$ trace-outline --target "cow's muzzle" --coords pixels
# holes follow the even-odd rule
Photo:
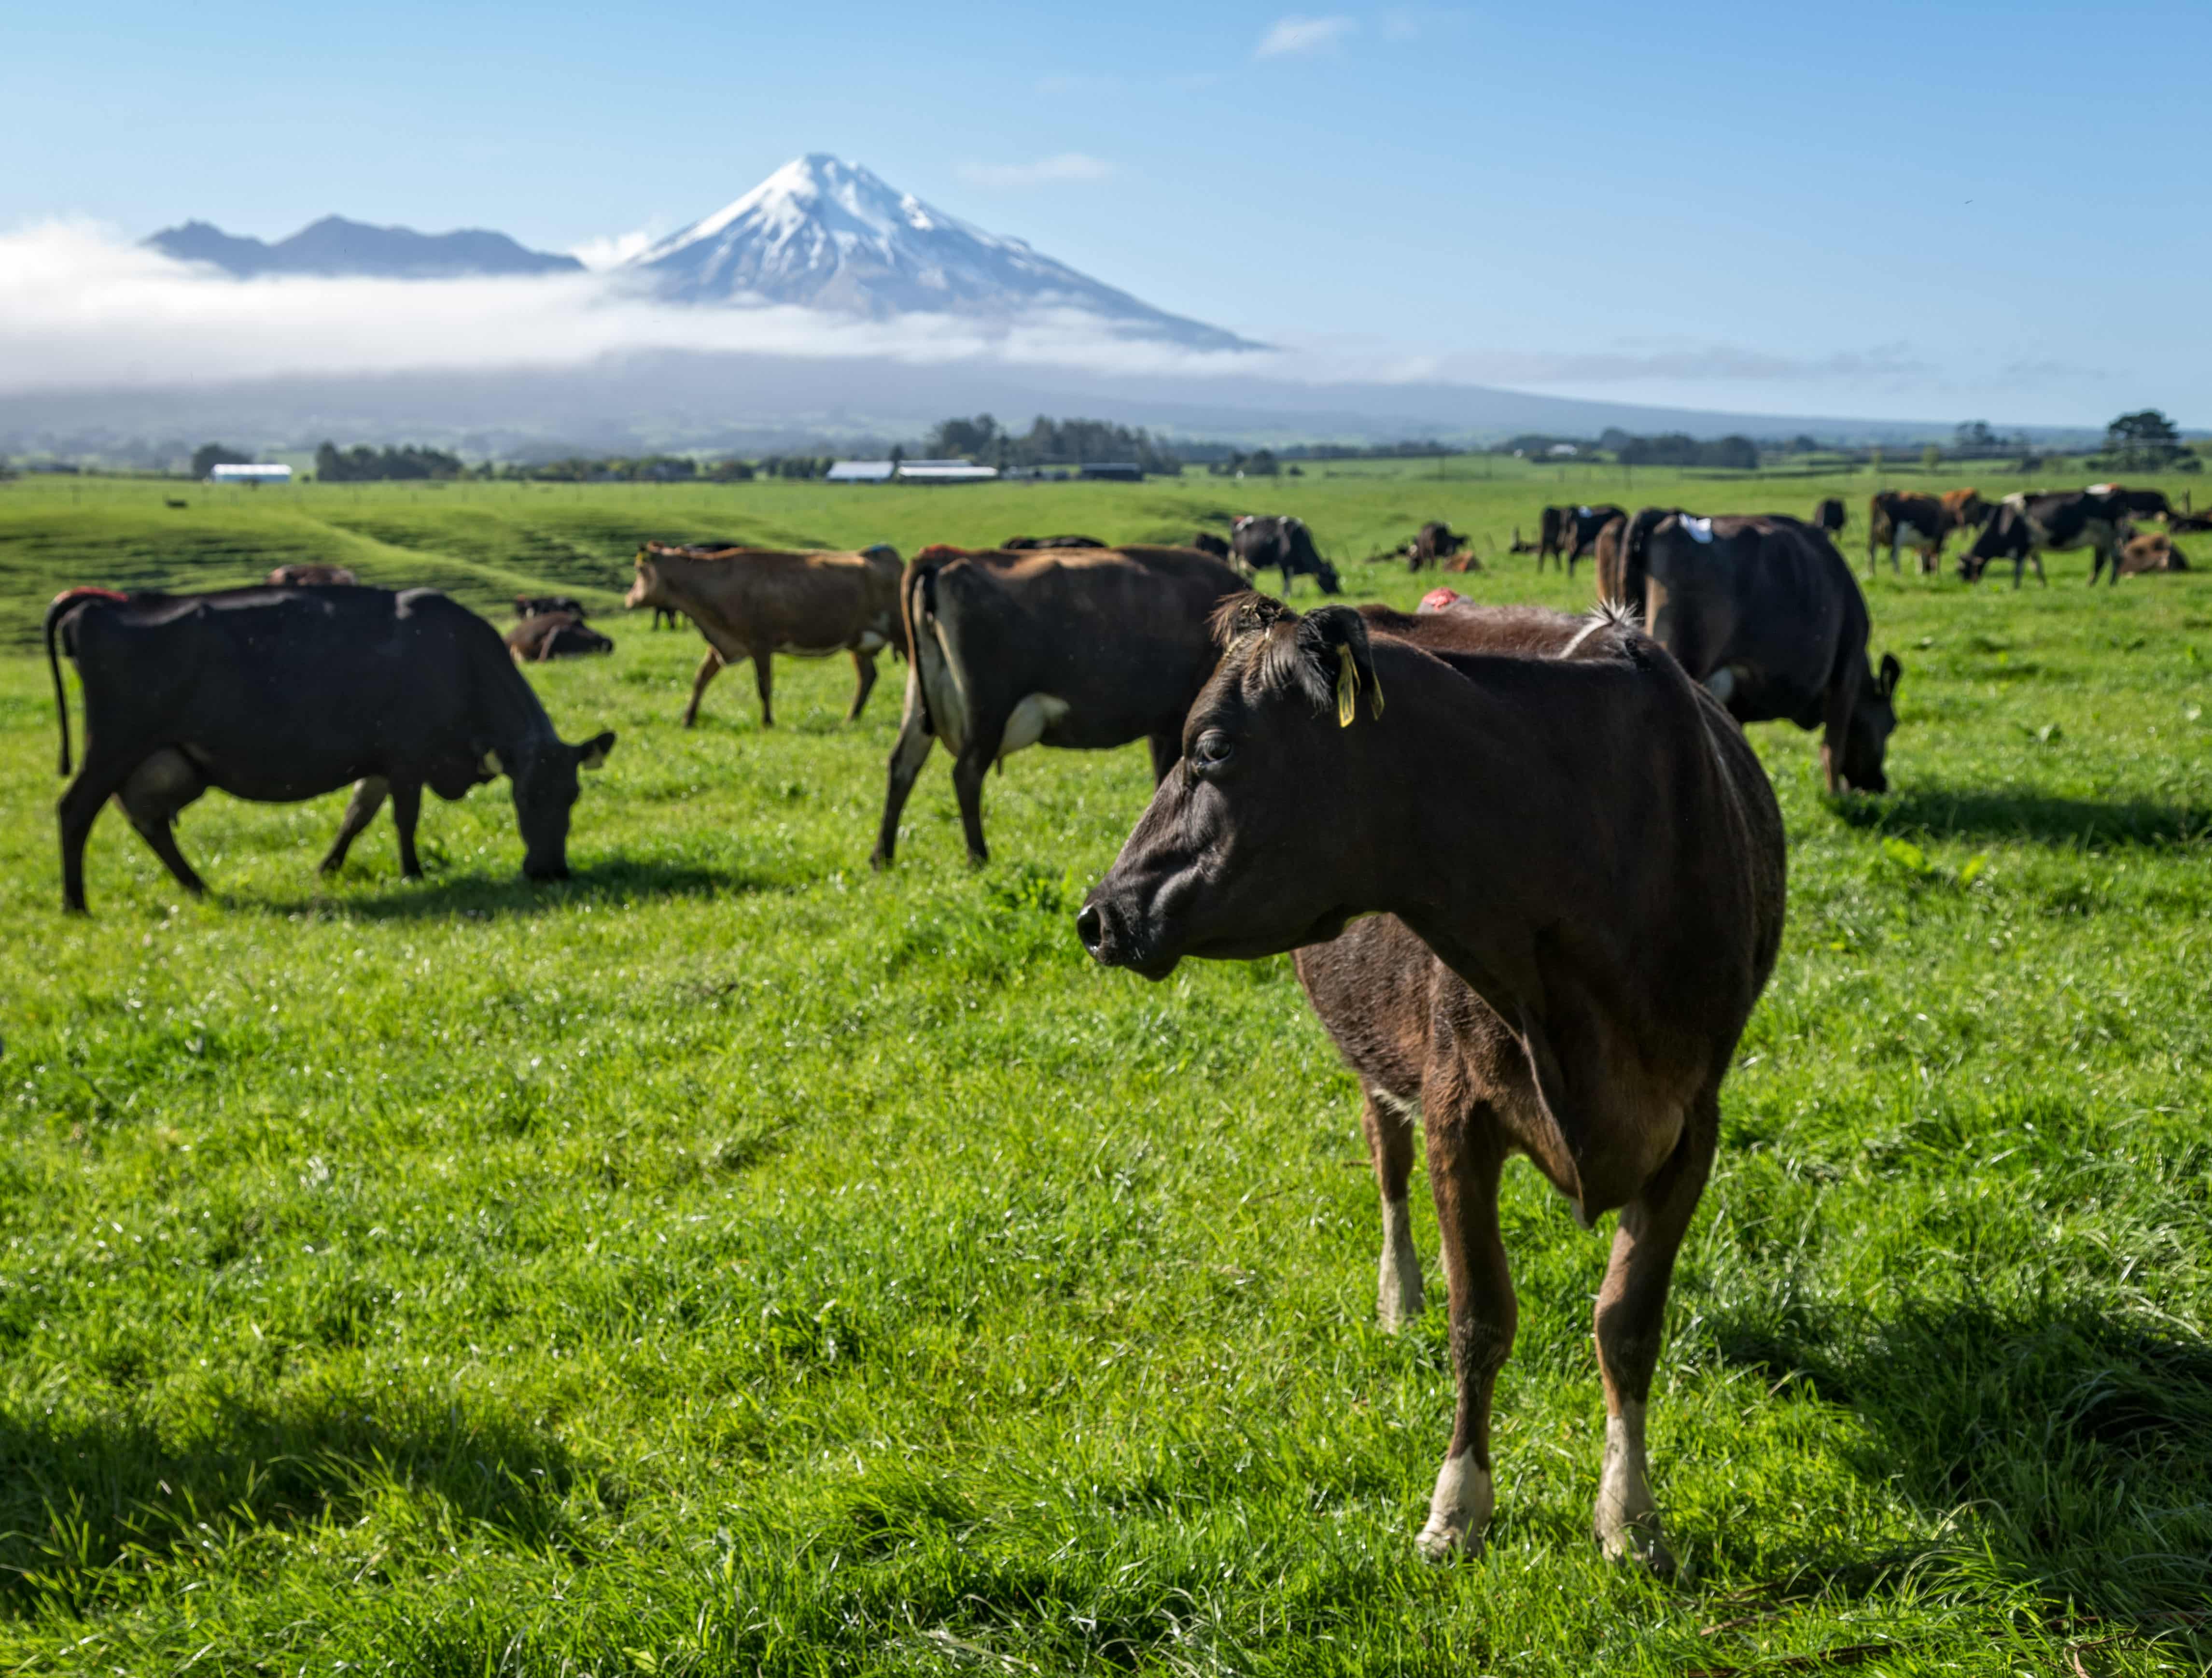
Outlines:
[[[1103,966],[1128,968],[1152,980],[1164,978],[1177,964],[1176,956],[1161,957],[1151,951],[1127,913],[1103,891],[1095,891],[1076,916],[1076,932],[1086,951]]]

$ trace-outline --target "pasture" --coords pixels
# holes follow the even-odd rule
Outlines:
[[[1211,512],[1300,513],[1360,599],[1409,603],[1435,580],[1355,562],[1438,517],[1475,534],[1490,568],[1452,583],[1479,599],[1586,605],[1591,589],[1498,552],[1546,499],[1796,512],[1844,493],[1861,573],[1870,480],[1595,476],[1461,461],[1314,465],[1299,480],[956,489],[376,486],[245,492],[125,481],[0,483],[0,1669],[27,1672],[477,1675],[1139,1671],[1271,1673],[2198,1672],[2212,1647],[2212,575],[2137,577],[2090,593],[2086,555],[2054,556],[2049,589],[1882,574],[1869,588],[1875,647],[1905,661],[1886,797],[1827,800],[1808,734],[1755,728],[1790,827],[1791,916],[1780,964],[1725,1091],[1722,1156],[1680,1264],[1651,1414],[1656,1490],[1689,1578],[1665,1585],[1607,1567],[1589,1539],[1604,1416],[1588,1323],[1606,1249],[1524,1166],[1509,1171],[1504,1211],[1522,1321],[1497,1396],[1498,1516],[1485,1559],[1432,1568],[1412,1546],[1449,1431],[1450,1377],[1425,1183],[1413,1201],[1431,1308],[1399,1337],[1372,1324],[1379,1225],[1352,1081],[1309,1013],[1287,961],[1184,966],[1160,986],[1090,965],[1071,920],[1148,795],[1145,754],[1020,753],[984,793],[993,863],[968,870],[941,751],[916,787],[896,872],[866,869],[903,671],[848,728],[849,664],[779,661],[777,728],[760,730],[749,672],[725,675],[690,733],[675,727],[701,644],[614,610],[639,538],[983,544],[1020,531],[1179,540]],[[620,733],[576,808],[567,885],[527,886],[504,784],[423,812],[424,882],[403,885],[384,818],[331,882],[313,871],[343,802],[252,807],[212,793],[179,826],[212,896],[185,898],[116,812],[94,830],[87,920],[58,912],[52,698],[34,633],[46,599],[65,585],[220,587],[301,560],[341,562],[377,584],[434,583],[496,617],[520,589],[579,593],[605,610],[613,656],[531,671],[562,733]]]

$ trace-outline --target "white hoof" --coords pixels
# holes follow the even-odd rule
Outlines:
[[[1484,1535],[1492,1516],[1493,1494],[1491,1474],[1474,1464],[1470,1454],[1464,1453],[1444,1462],[1432,1493],[1431,1513],[1416,1541],[1425,1559],[1439,1563],[1459,1556],[1479,1557],[1484,1549]]]
[[[1670,1577],[1677,1566],[1662,1535],[1662,1524],[1649,1486],[1644,1441],[1644,1407],[1625,1401],[1619,1414],[1607,1418],[1606,1450],[1594,1520],[1594,1535],[1608,1560],[1638,1566],[1658,1577]]]

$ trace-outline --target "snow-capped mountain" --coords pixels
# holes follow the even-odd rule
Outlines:
[[[1043,256],[1020,240],[989,234],[896,190],[866,168],[821,153],[791,161],[732,204],[651,246],[627,266],[658,295],[682,302],[781,302],[877,318],[921,312],[1010,318],[1051,308],[1076,308],[1100,317],[1128,333],[1209,350],[1257,348],[1231,332],[1164,312]]]

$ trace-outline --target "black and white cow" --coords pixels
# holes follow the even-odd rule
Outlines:
[[[2094,490],[2039,495],[2021,493],[2005,497],[1973,544],[1960,557],[1960,575],[1968,581],[1978,581],[1990,562],[2008,559],[2014,563],[2015,588],[2021,585],[2025,566],[2033,562],[2039,582],[2047,582],[2041,556],[2045,550],[2067,551],[2086,546],[2094,550],[2092,586],[2108,565],[2115,585],[2119,575],[2118,555],[2133,531],[2127,506],[2120,492]]]
[[[1323,594],[1334,595],[1343,592],[1335,568],[1320,556],[1307,526],[1295,516],[1238,516],[1232,527],[1231,546],[1235,561],[1249,574],[1275,568],[1282,573],[1284,594],[1288,595],[1295,575],[1314,575]]]

